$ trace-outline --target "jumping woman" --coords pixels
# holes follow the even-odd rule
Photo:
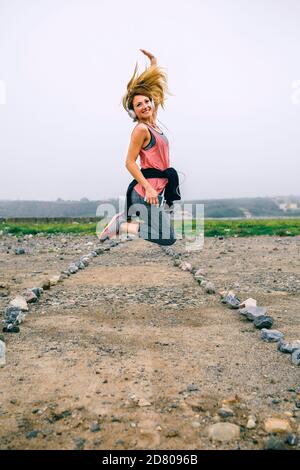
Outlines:
[[[176,239],[171,221],[171,216],[173,201],[181,199],[178,180],[178,175],[175,169],[170,167],[169,154],[169,145],[167,137],[156,124],[158,105],[164,106],[165,96],[168,92],[166,73],[158,66],[155,56],[143,49],[139,49],[150,59],[151,65],[139,76],[137,72],[137,64],[133,75],[127,86],[127,91],[122,101],[124,107],[133,121],[137,123],[132,132],[126,160],[126,168],[134,179],[128,186],[126,196],[126,206],[125,211],[115,215],[98,236],[101,242],[114,237],[122,233],[136,235],[146,240],[162,245],[171,245],[175,243]],[[139,155],[141,168],[135,163]]]

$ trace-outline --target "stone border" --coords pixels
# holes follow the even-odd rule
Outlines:
[[[120,241],[112,240],[104,242],[102,246],[87,254],[82,256],[76,261],[70,264],[66,270],[44,282],[41,287],[28,288],[23,294],[14,298],[4,310],[3,333],[17,333],[20,331],[19,325],[23,322],[29,309],[29,304],[37,302],[44,291],[49,289],[70,276],[87,267],[91,259],[100,255],[118,245],[135,239],[134,237],[128,236]],[[253,323],[256,328],[261,330],[261,340],[268,342],[278,342],[278,351],[291,355],[291,361],[295,366],[300,366],[300,340],[296,340],[291,343],[284,342],[284,336],[282,332],[270,329],[273,324],[273,317],[266,315],[266,307],[256,306],[256,299],[248,299],[243,302],[239,299],[233,291],[224,292],[218,292],[221,298],[220,302],[229,308],[238,310],[241,315]],[[190,272],[193,276],[196,282],[209,294],[216,294],[216,289],[214,283],[205,279],[205,272],[202,268],[198,269],[192,266],[191,263],[182,260],[182,253],[177,253],[169,246],[159,246],[168,255],[174,258],[174,265],[184,271]],[[6,364],[5,353],[6,355],[6,347],[3,334],[0,334],[0,368]]]
[[[19,326],[24,320],[29,310],[30,304],[38,302],[45,289],[48,290],[59,283],[61,283],[70,276],[75,274],[80,270],[84,269],[88,266],[91,259],[100,255],[118,245],[134,239],[130,236],[127,236],[120,240],[108,240],[101,244],[102,245],[86,255],[81,256],[79,259],[71,263],[66,270],[61,271],[61,273],[50,278],[42,283],[42,285],[38,287],[28,288],[20,295],[18,295],[10,301],[3,314],[4,318],[2,321],[3,327],[3,333],[17,333],[21,331]],[[0,334],[0,367],[4,367],[6,364],[6,347],[4,334]]]
[[[278,342],[278,351],[288,354],[291,354],[291,363],[299,367],[300,363],[300,340],[296,340],[291,343],[284,342],[284,336],[281,331],[269,329],[272,327],[274,321],[272,317],[266,314],[267,309],[265,307],[257,306],[256,300],[250,298],[242,302],[233,291],[218,292],[221,298],[220,302],[231,309],[237,309],[242,316],[253,322],[254,326],[261,331],[261,340],[268,342]],[[184,271],[190,272],[201,287],[209,294],[216,294],[215,284],[205,279],[205,272],[202,268],[198,269],[192,266],[191,263],[182,260],[182,253],[176,253],[173,248],[162,246],[160,248],[169,256],[174,258],[173,265]]]

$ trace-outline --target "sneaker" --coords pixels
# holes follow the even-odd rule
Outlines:
[[[105,227],[102,232],[98,235],[97,235],[101,243],[109,239],[116,237],[119,233],[121,223],[125,221],[124,214],[124,212],[119,212],[121,213],[116,214],[111,220]]]

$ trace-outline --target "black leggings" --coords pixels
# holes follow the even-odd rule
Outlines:
[[[139,236],[144,239],[161,245],[173,245],[176,241],[175,232],[171,221],[171,217],[161,205],[163,200],[163,190],[158,196],[160,208],[146,202],[133,188],[131,195],[131,202],[132,204],[129,209],[129,215],[131,215],[133,222],[137,214],[142,222],[140,223]]]

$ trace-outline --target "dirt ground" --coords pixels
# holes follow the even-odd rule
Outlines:
[[[92,259],[88,267],[71,276],[44,293],[38,304],[33,303],[19,333],[5,335],[7,350],[5,367],[0,370],[0,449],[263,449],[269,436],[264,426],[266,419],[276,417],[288,420],[292,435],[300,437],[300,368],[292,364],[290,355],[279,353],[275,344],[261,341],[259,330],[233,310],[220,303],[219,294],[207,294],[190,273],[174,266],[174,259],[156,245],[140,239],[120,244]],[[275,319],[274,327],[283,332],[287,341],[300,339],[300,238],[254,237],[250,238],[206,238],[202,251],[186,252],[182,240],[171,247],[194,266],[205,269],[207,279],[214,283],[217,291],[232,288],[242,300],[252,296]],[[97,246],[97,239],[92,236],[57,236],[48,237],[18,238],[5,236],[0,239],[0,283],[7,286],[0,291],[0,306],[2,311],[11,299],[28,287],[38,286],[45,279],[67,268],[70,263]],[[228,422],[240,426],[240,438],[226,442],[209,440],[208,427],[218,422]],[[233,413],[226,418],[219,415],[222,404],[227,403]],[[256,424],[253,429],[247,429],[249,415],[255,416]],[[25,247],[25,255],[15,255],[14,249],[19,246]],[[294,445],[286,448],[300,449],[296,439]],[[275,435],[283,441],[287,436]]]

